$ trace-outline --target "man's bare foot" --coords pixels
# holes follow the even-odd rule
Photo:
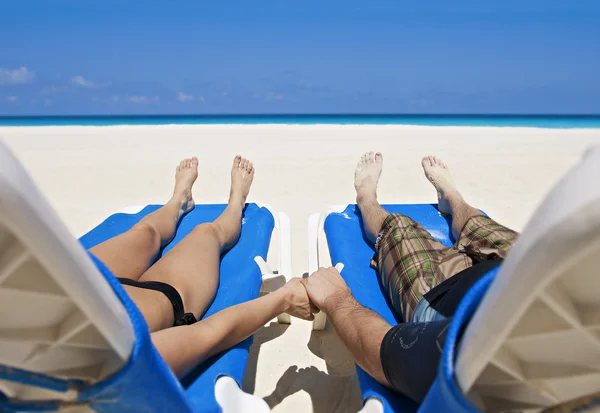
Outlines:
[[[180,206],[182,214],[186,213],[193,209],[195,204],[192,195],[192,187],[198,176],[198,159],[195,157],[183,159],[176,169],[175,186],[172,201],[177,202]]]
[[[422,164],[426,177],[436,189],[438,198],[438,208],[441,213],[446,214],[451,214],[451,210],[449,200],[454,197],[458,197],[462,198],[455,185],[447,165],[440,159],[434,156],[427,156],[422,158]]]
[[[382,170],[383,157],[381,153],[367,152],[361,156],[361,158],[357,165],[355,172],[355,181],[354,183],[357,194],[357,198],[366,197],[372,197],[376,198],[376,192],[377,186]]]
[[[234,159],[231,174],[231,189],[229,203],[238,203],[245,204],[254,176],[254,166],[249,160],[237,155]]]

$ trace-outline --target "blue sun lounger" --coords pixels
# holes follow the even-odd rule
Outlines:
[[[70,407],[79,412],[88,407],[98,412],[269,412],[269,408],[262,399],[245,393],[240,390],[252,337],[204,362],[180,381],[176,378],[152,345],[147,324],[118,281],[100,261],[85,250],[127,230],[161,205],[132,208],[111,216],[76,242],[18,162],[0,141],[0,411],[49,411]],[[261,291],[268,292],[286,283],[282,273],[290,274],[289,221],[285,214],[271,212],[267,207],[250,204],[245,209],[240,240],[222,259],[220,284],[215,298],[204,317],[236,304],[256,298]],[[174,239],[160,254],[166,253],[198,224],[214,220],[226,205],[198,205],[180,222]],[[266,262],[273,231],[278,231],[278,271],[272,272]],[[289,316],[283,315],[278,321],[290,323]]]
[[[392,325],[396,325],[400,321],[396,319],[382,292],[375,270],[370,267],[370,261],[374,251],[363,235],[362,222],[357,206],[352,204],[347,206],[334,207],[322,214],[313,214],[309,221],[309,267],[311,272],[316,270],[319,266],[335,265],[340,269],[339,263],[343,264],[341,273],[356,299],[360,304],[376,312]],[[357,373],[365,406],[363,411],[367,412],[380,402],[386,412],[396,412],[409,413],[416,412],[418,407],[413,401],[394,392],[379,384],[357,365]],[[415,204],[413,205],[384,205],[385,209],[391,213],[397,212],[409,216],[421,224],[439,241],[446,246],[452,246],[451,232],[448,222],[438,211],[435,205],[425,204]],[[325,325],[325,317],[320,314],[314,323],[314,329],[323,329]]]
[[[203,318],[207,317],[226,308],[258,297],[262,282],[262,275],[259,267],[254,261],[255,257],[260,257],[266,261],[272,233],[274,229],[274,217],[267,208],[261,208],[254,204],[248,204],[245,210],[241,236],[237,245],[222,258],[220,269],[220,281],[216,296]],[[250,337],[232,348],[203,363],[181,380],[187,400],[194,411],[219,411],[215,398],[214,385],[216,379],[223,375],[231,377],[241,386],[252,338]],[[83,246],[88,249],[127,230],[148,214],[158,209],[161,205],[149,205],[136,214],[114,214],[79,240]],[[160,253],[158,258],[166,253],[199,224],[214,221],[225,209],[226,205],[198,205],[183,218],[171,243]]]

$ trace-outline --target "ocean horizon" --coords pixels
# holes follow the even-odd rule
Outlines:
[[[411,115],[395,114],[346,114],[318,115],[302,114],[294,115],[290,114],[274,115],[265,114],[255,115],[116,115],[66,116],[0,116],[0,126],[103,126],[126,125],[189,125],[234,124],[240,125],[271,124],[311,125],[316,124],[347,125],[411,125],[434,126],[476,126],[507,127],[558,128],[600,128],[600,115],[450,115],[416,114]]]

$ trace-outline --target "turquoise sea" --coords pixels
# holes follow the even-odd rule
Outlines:
[[[66,126],[73,125],[90,126],[135,125],[205,124],[300,124],[305,125],[320,124],[409,125],[448,126],[488,126],[554,128],[600,128],[600,115],[418,115],[290,115],[164,115],[142,116],[12,116],[5,117],[0,116],[0,126]]]

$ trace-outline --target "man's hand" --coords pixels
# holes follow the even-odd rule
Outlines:
[[[319,309],[313,305],[310,300],[304,285],[301,281],[301,278],[293,278],[285,284],[281,289],[285,295],[286,305],[286,312],[295,317],[310,321],[314,319],[314,315],[312,314],[319,312]]]
[[[378,381],[383,384],[389,386],[381,362],[380,352],[383,339],[391,327],[381,316],[359,304],[353,297],[349,288],[340,274],[335,268],[321,268],[306,279],[302,280],[311,301],[325,313],[329,322],[335,329],[338,335],[359,366]]]
[[[335,304],[341,300],[351,297],[351,293],[349,288],[337,270],[333,268],[321,268],[310,276],[302,280],[310,299],[314,305],[327,314]]]

